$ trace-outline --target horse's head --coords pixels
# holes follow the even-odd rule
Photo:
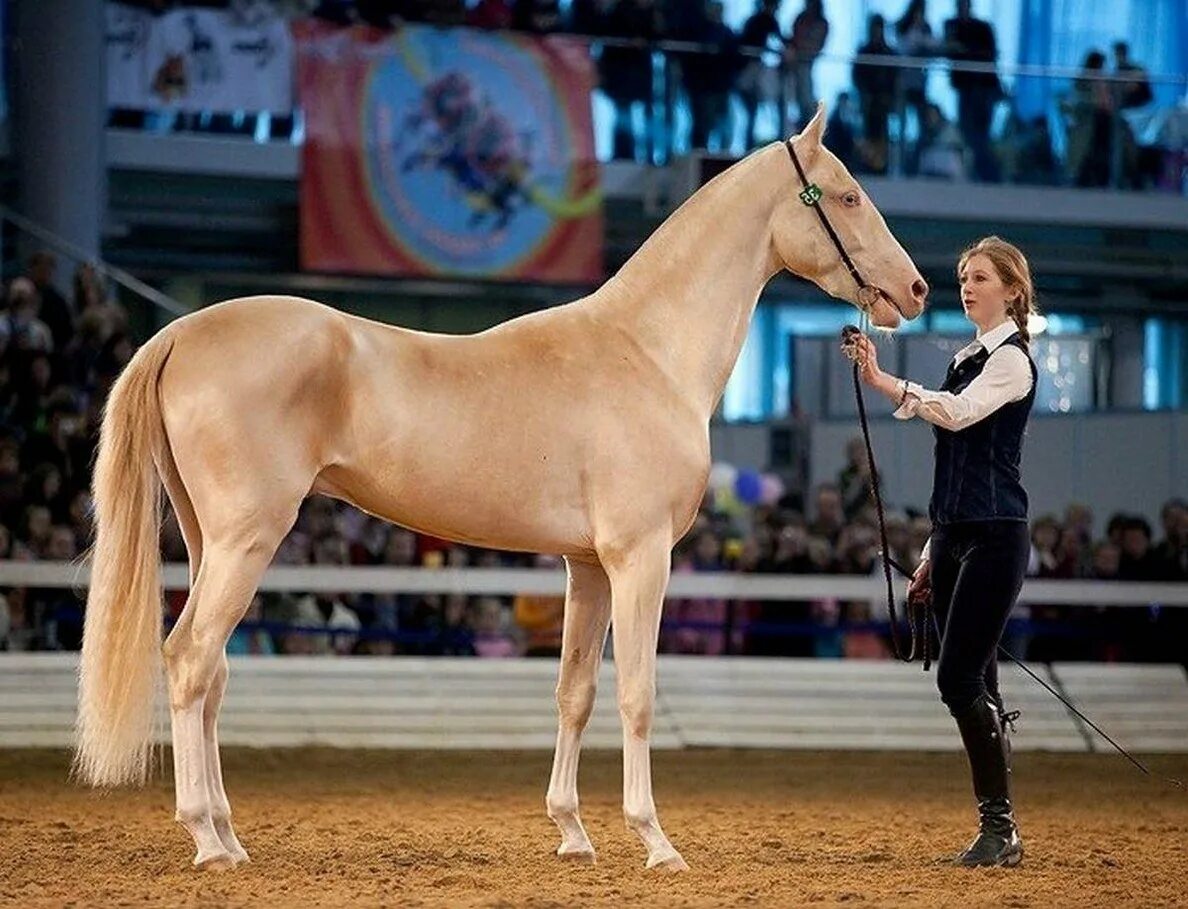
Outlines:
[[[839,159],[822,145],[825,117],[821,105],[810,123],[792,142],[809,182],[820,188],[819,204],[860,274],[874,288],[862,293],[813,208],[802,197],[803,185],[789,157],[786,197],[776,208],[773,223],[775,249],[785,268],[810,280],[835,297],[846,300],[868,313],[876,327],[897,328],[902,316],[911,319],[922,313],[929,288],[909,256],[891,233],[877,208]]]

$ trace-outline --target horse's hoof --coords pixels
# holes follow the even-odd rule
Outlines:
[[[648,859],[647,868],[671,872],[680,872],[689,870],[689,867],[679,853],[674,850],[670,853],[664,854]]]
[[[218,872],[231,870],[235,867],[236,861],[229,853],[223,852],[214,854],[201,858],[194,859],[194,866],[197,870]]]
[[[596,855],[593,849],[576,849],[568,850],[563,846],[558,848],[557,855],[560,859],[570,863],[592,865],[596,863]]]

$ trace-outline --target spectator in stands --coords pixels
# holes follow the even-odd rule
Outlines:
[[[64,351],[73,333],[74,319],[75,314],[67,301],[54,285],[54,276],[57,266],[57,259],[49,252],[41,251],[31,255],[28,261],[27,276],[36,288],[40,303],[38,315],[41,321],[49,328],[52,338],[54,351]]]
[[[34,283],[27,278],[17,278],[10,283],[7,300],[8,304],[7,332],[10,346],[17,350],[43,352],[48,353],[54,350],[53,335],[47,324],[39,318],[41,304],[40,295]]]
[[[263,622],[263,597],[257,593],[250,604],[240,624],[232,633],[226,645],[226,654],[231,655],[275,655],[276,649],[270,633],[264,628],[247,628],[243,626]]]
[[[63,498],[62,477],[60,471],[52,464],[43,461],[30,474],[30,485],[27,491],[26,500],[30,505],[40,505],[47,508],[55,522],[59,522],[65,518],[65,505]]]
[[[79,489],[70,497],[67,509],[66,525],[74,531],[76,539],[86,545],[92,538],[92,515],[93,503],[88,489]]]
[[[1174,498],[1165,503],[1161,510],[1161,522],[1163,530],[1163,538],[1155,548],[1155,556],[1160,576],[1168,580],[1188,581],[1188,503],[1182,499]]]
[[[495,597],[480,597],[476,602],[474,608],[474,626],[475,630],[473,642],[474,650],[477,656],[488,658],[504,658],[520,656],[523,652],[523,643],[517,630],[511,621],[510,611]]]
[[[1127,110],[1146,106],[1155,99],[1146,70],[1140,65],[1130,59],[1128,42],[1120,41],[1113,44],[1114,68],[1116,75],[1125,77],[1125,81],[1114,83],[1114,89],[1116,96],[1115,107],[1120,110]]]
[[[1099,580],[1118,580],[1121,560],[1121,551],[1117,545],[1108,540],[1103,540],[1093,545],[1090,573],[1091,578]]]
[[[750,631],[747,643],[747,652],[756,655],[809,656],[813,653],[813,636],[805,630],[811,621],[809,601],[770,600],[757,603],[754,608],[755,624],[761,631]],[[802,515],[796,514],[781,526],[775,535],[771,549],[760,557],[755,567],[756,573],[807,574],[814,570],[808,552],[808,536]]]
[[[1097,609],[1097,620],[1095,624],[1097,640],[1096,657],[1107,662],[1125,662],[1137,659],[1137,650],[1134,643],[1145,634],[1146,618],[1136,607],[1099,605]],[[1119,581],[1121,552],[1117,544],[1103,539],[1092,547],[1090,578],[1101,581]]]
[[[5,644],[6,649],[10,652],[25,652],[41,649],[41,639],[35,619],[26,610],[26,589],[16,588],[8,591],[5,598],[8,612],[8,627]]]
[[[1077,533],[1083,546],[1087,548],[1091,547],[1093,540],[1093,511],[1083,503],[1073,502],[1066,507],[1062,523],[1064,527]]]
[[[450,594],[445,597],[440,606],[440,612],[435,616],[437,636],[436,653],[443,656],[476,656],[475,629],[468,618],[469,606],[467,598],[461,594]]]
[[[767,56],[767,52],[778,49],[782,57],[788,43],[775,16],[782,0],[758,0],[756,10],[744,23],[739,40],[740,48],[748,53],[738,80],[738,92],[746,114],[745,142],[748,150],[756,145],[756,125],[759,107],[774,100],[777,94],[775,65]]]
[[[92,333],[100,344],[107,342],[114,334],[126,334],[128,329],[128,313],[107,292],[102,278],[94,266],[85,262],[77,268],[73,280],[73,306],[77,316],[78,331]]]
[[[862,509],[871,501],[873,490],[864,440],[860,435],[850,439],[846,446],[846,454],[847,462],[839,474],[837,484],[841,497],[844,515],[847,520],[854,520]]]
[[[965,160],[966,150],[964,141],[955,125],[946,118],[938,105],[928,102],[924,108],[924,115],[919,142],[920,149],[919,176],[956,181],[966,180],[968,174]]]
[[[331,654],[344,655],[352,652],[358,639],[357,633],[362,627],[358,616],[336,596],[318,594],[299,597],[295,604],[295,614],[293,624],[308,629],[326,629],[326,634],[306,634],[308,652],[318,654]]]
[[[71,490],[87,488],[90,484],[92,440],[86,437],[84,420],[71,391],[63,386],[51,393],[44,414],[43,426],[29,436],[24,446],[23,459],[26,463],[36,465],[47,464],[56,468],[63,483]]]
[[[1105,186],[1109,184],[1114,142],[1114,97],[1110,85],[1098,77],[1104,74],[1105,55],[1098,50],[1090,50],[1084,59],[1081,74],[1074,82],[1069,131],[1068,165],[1073,174],[1076,185],[1087,187]]]
[[[829,25],[824,13],[822,0],[805,0],[804,7],[794,20],[787,50],[787,59],[791,66],[791,76],[798,114],[798,129],[803,130],[816,112],[817,100],[813,82],[813,66],[823,50],[828,37]]]
[[[22,468],[19,443],[13,437],[0,437],[0,522],[9,527],[14,526],[23,506],[24,498],[25,477]]]
[[[1088,576],[1090,555],[1088,546],[1084,542],[1082,537],[1074,527],[1062,526],[1060,532],[1059,542],[1055,550],[1056,562],[1055,577],[1072,579],[1077,578],[1083,578]]]
[[[1056,550],[1060,537],[1061,527],[1052,515],[1043,515],[1033,521],[1031,531],[1032,561],[1035,565],[1035,575],[1039,577],[1056,577],[1057,560]]]
[[[14,353],[13,360],[17,371],[13,378],[13,392],[9,410],[9,418],[23,429],[31,429],[43,425],[52,397],[58,389],[50,356],[42,351]]]
[[[895,102],[897,70],[876,62],[854,62],[852,73],[852,80],[862,110],[863,134],[859,155],[864,171],[882,175],[887,169],[889,153],[888,140],[888,119]],[[868,18],[866,41],[856,50],[859,55],[885,57],[892,56],[895,52],[886,39],[885,20],[881,15],[875,14]]]
[[[1017,182],[1032,185],[1057,185],[1060,181],[1060,165],[1055,153],[1047,116],[1037,115],[1025,124],[1025,128],[1021,137],[1019,155],[1017,161],[1018,169]]]
[[[598,63],[602,89],[614,106],[613,157],[622,160],[636,160],[644,154],[651,140],[651,124],[653,116],[653,78],[652,49],[646,44],[662,38],[662,26],[653,0],[617,0],[605,20],[604,35],[617,41],[603,47]],[[642,135],[635,127],[634,119],[637,106],[643,106],[645,113],[645,129]]]
[[[828,120],[824,140],[826,145],[848,169],[854,170],[857,165],[857,126],[858,120],[851,94],[847,90],[838,94]]]
[[[1140,517],[1130,517],[1121,529],[1119,577],[1125,580],[1142,581],[1160,580],[1161,568],[1156,555],[1151,547],[1152,539],[1150,526],[1146,520]]]
[[[704,46],[706,50],[680,56],[682,79],[689,95],[692,121],[691,146],[695,149],[708,149],[712,146],[718,151],[728,151],[733,134],[730,99],[740,66],[737,35],[723,22],[724,7],[720,0],[711,0],[706,5],[705,16],[687,36],[676,36]]]
[[[1122,531],[1130,516],[1124,513],[1119,512],[1112,515],[1108,521],[1107,526],[1107,539],[1111,542],[1120,547],[1122,536]]]
[[[525,656],[557,657],[561,653],[565,601],[564,596],[541,594],[521,594],[515,597],[513,604],[514,620],[525,636]],[[560,559],[553,555],[537,555],[533,561],[534,567],[545,570],[557,570],[563,567]]]
[[[996,72],[972,72],[951,70],[950,81],[958,96],[960,132],[973,154],[974,173],[980,181],[998,182],[999,168],[990,148],[990,130],[995,107],[1003,94]],[[956,0],[957,15],[943,24],[946,54],[954,61],[987,65],[996,65],[997,53],[995,33],[990,23],[972,16],[971,0]]]
[[[841,492],[835,484],[823,483],[816,488],[815,493],[813,517],[808,526],[810,535],[824,538],[831,546],[835,545],[846,522],[842,503]]]
[[[890,512],[885,515],[885,521],[888,545],[893,558],[901,565],[906,566],[914,565],[914,556],[911,540],[909,523],[906,515],[899,512]]]
[[[921,65],[899,69],[897,81],[898,89],[897,109],[900,115],[901,131],[906,132],[906,114],[908,110],[914,111],[917,131],[917,141],[908,147],[904,165],[904,173],[912,177],[918,172],[925,108],[928,102],[926,91],[928,70]],[[896,22],[894,28],[896,51],[903,56],[919,59],[933,56],[940,49],[927,20],[926,0],[910,0],[905,12]]]
[[[664,651],[678,653],[720,655],[726,651],[725,627],[729,604],[721,598],[706,597],[694,599],[668,598],[664,604],[662,633]],[[712,529],[704,529],[691,539],[691,545],[674,554],[673,574],[725,571],[722,542]]]
[[[852,601],[845,604],[845,617],[846,629],[843,634],[843,655],[848,659],[882,660],[891,658],[891,650],[883,634],[873,626],[874,618],[872,614],[871,605],[868,601]]]

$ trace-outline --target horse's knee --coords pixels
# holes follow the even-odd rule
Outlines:
[[[592,713],[596,696],[596,684],[592,682],[582,682],[578,683],[557,685],[556,698],[561,726],[569,728],[584,729]]]
[[[629,685],[620,689],[618,699],[620,712],[625,732],[638,739],[647,739],[650,735],[654,713],[655,692],[653,685]]]

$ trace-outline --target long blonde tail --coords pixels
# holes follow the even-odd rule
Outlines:
[[[145,783],[150,771],[156,699],[161,670],[162,603],[159,544],[162,503],[161,482],[154,462],[166,451],[167,442],[158,399],[158,378],[174,343],[171,333],[164,330],[141,348],[114,384],[105,408],[93,481],[95,534],[79,674],[79,704],[76,732],[75,773],[95,787]]]

